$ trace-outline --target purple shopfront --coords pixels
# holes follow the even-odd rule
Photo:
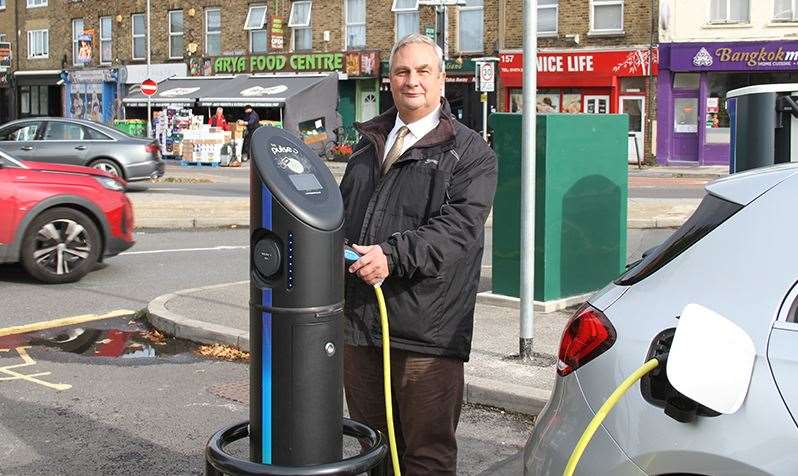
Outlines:
[[[798,82],[798,41],[768,41],[757,42],[663,43],[659,45],[659,70],[657,88],[657,161],[664,165],[729,165],[730,133],[729,113],[726,108],[726,92],[750,85],[790,83]]]

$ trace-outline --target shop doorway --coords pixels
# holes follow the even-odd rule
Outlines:
[[[607,95],[585,95],[583,98],[583,112],[591,114],[605,114],[609,113],[609,105],[610,97]]]
[[[674,91],[673,96],[673,147],[671,156],[673,161],[698,162],[698,91]]]
[[[644,97],[636,96],[620,96],[619,112],[629,115],[628,148],[628,163],[635,163],[644,161],[644,139],[645,135],[644,130],[645,104]]]

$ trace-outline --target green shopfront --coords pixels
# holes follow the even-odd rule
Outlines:
[[[189,75],[194,76],[211,76],[248,74],[259,75],[278,75],[288,77],[295,75],[336,72],[339,79],[338,87],[339,95],[338,111],[341,116],[343,128],[351,129],[354,122],[367,120],[377,115],[380,110],[379,99],[380,53],[377,49],[349,51],[294,53],[278,53],[270,54],[225,56],[206,58],[192,58],[189,62]]]

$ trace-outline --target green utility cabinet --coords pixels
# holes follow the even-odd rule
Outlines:
[[[555,301],[599,289],[618,276],[624,268],[626,256],[628,178],[627,155],[628,116],[623,114],[539,114],[537,118],[535,208],[535,271],[534,300],[542,302]],[[492,289],[494,294],[520,297],[520,248],[522,115],[517,113],[494,113],[490,119],[499,166],[498,183],[493,212],[492,243]]]

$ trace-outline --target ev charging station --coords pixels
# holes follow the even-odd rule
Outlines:
[[[798,84],[769,84],[741,88],[727,92],[727,109],[729,113],[731,129],[730,148],[730,173],[734,173],[775,164],[798,161]]]
[[[335,179],[319,157],[297,138],[282,129],[262,126],[254,133],[251,144],[252,165],[250,175],[251,204],[250,219],[250,420],[219,431],[209,441],[206,450],[206,474],[308,475],[383,474],[387,446],[382,434],[362,424],[343,418],[343,319],[344,273],[343,201]],[[355,437],[366,443],[367,449],[357,456],[342,460],[343,435]],[[224,451],[226,445],[249,436],[250,461],[237,458]]]

